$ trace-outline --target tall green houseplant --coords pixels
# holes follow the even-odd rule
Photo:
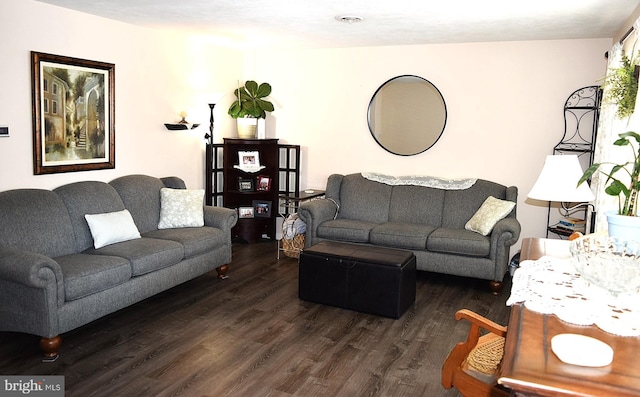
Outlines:
[[[605,192],[609,195],[619,197],[619,202],[618,215],[637,216],[637,210],[638,194],[640,190],[640,134],[630,131],[625,133],[619,134],[619,138],[613,144],[617,146],[628,146],[631,150],[633,154],[633,161],[629,161],[622,164],[616,164],[604,162],[592,164],[584,173],[578,183],[578,186],[591,178],[596,171],[604,164],[614,164],[610,172],[600,171],[607,176]],[[628,182],[624,182],[615,176],[620,173],[628,175]],[[634,140],[638,147],[634,147]],[[623,178],[627,181],[627,176]]]

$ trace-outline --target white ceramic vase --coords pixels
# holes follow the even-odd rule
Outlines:
[[[256,139],[257,120],[259,119],[253,118],[237,118],[237,125],[238,137],[241,139]]]

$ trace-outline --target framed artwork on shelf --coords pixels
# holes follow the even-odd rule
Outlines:
[[[271,187],[271,178],[268,176],[263,175],[259,175],[257,178],[257,186],[256,190],[261,191],[270,191]]]
[[[260,166],[259,153],[258,151],[238,151],[239,159],[239,164],[249,167],[253,167]]]
[[[34,175],[115,168],[115,68],[114,64],[31,51],[32,87],[33,143]]]
[[[254,216],[254,207],[239,207],[238,210],[238,214],[239,218],[253,218]]]
[[[254,213],[255,217],[260,217],[269,218],[271,215],[271,208],[272,204],[271,201],[255,200],[253,200],[253,205]]]
[[[234,165],[234,167],[246,172],[251,172],[251,173],[259,171],[265,167],[260,164],[259,151],[238,151],[239,163],[238,165]]]
[[[249,179],[239,178],[238,183],[238,190],[241,192],[253,192],[254,190],[254,183],[253,179]]]

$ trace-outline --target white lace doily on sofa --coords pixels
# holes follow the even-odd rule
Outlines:
[[[470,188],[478,180],[475,178],[453,179],[449,179],[430,176],[414,175],[397,177],[378,173],[368,172],[362,172],[361,175],[365,178],[374,181],[390,185],[407,185],[422,186],[448,190],[462,190]]]
[[[567,322],[578,325],[595,325],[607,332],[622,336],[640,336],[640,293],[624,293],[614,296],[607,291],[584,280],[576,270],[571,259],[561,259],[550,257],[544,257],[536,261],[524,261],[520,263],[520,267],[515,271],[511,293],[506,305],[523,302],[528,309],[545,314],[554,314],[561,319]]]

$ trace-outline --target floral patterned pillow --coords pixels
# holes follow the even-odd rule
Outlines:
[[[510,201],[498,199],[492,196],[489,196],[478,210],[473,216],[465,225],[465,229],[479,233],[485,236],[491,232],[496,223],[507,216],[515,206],[515,203]]]
[[[158,225],[158,229],[163,229],[189,227],[199,227],[204,226],[204,217],[203,206],[204,190],[173,189],[167,188],[162,188],[160,192],[161,196],[160,220]]]

